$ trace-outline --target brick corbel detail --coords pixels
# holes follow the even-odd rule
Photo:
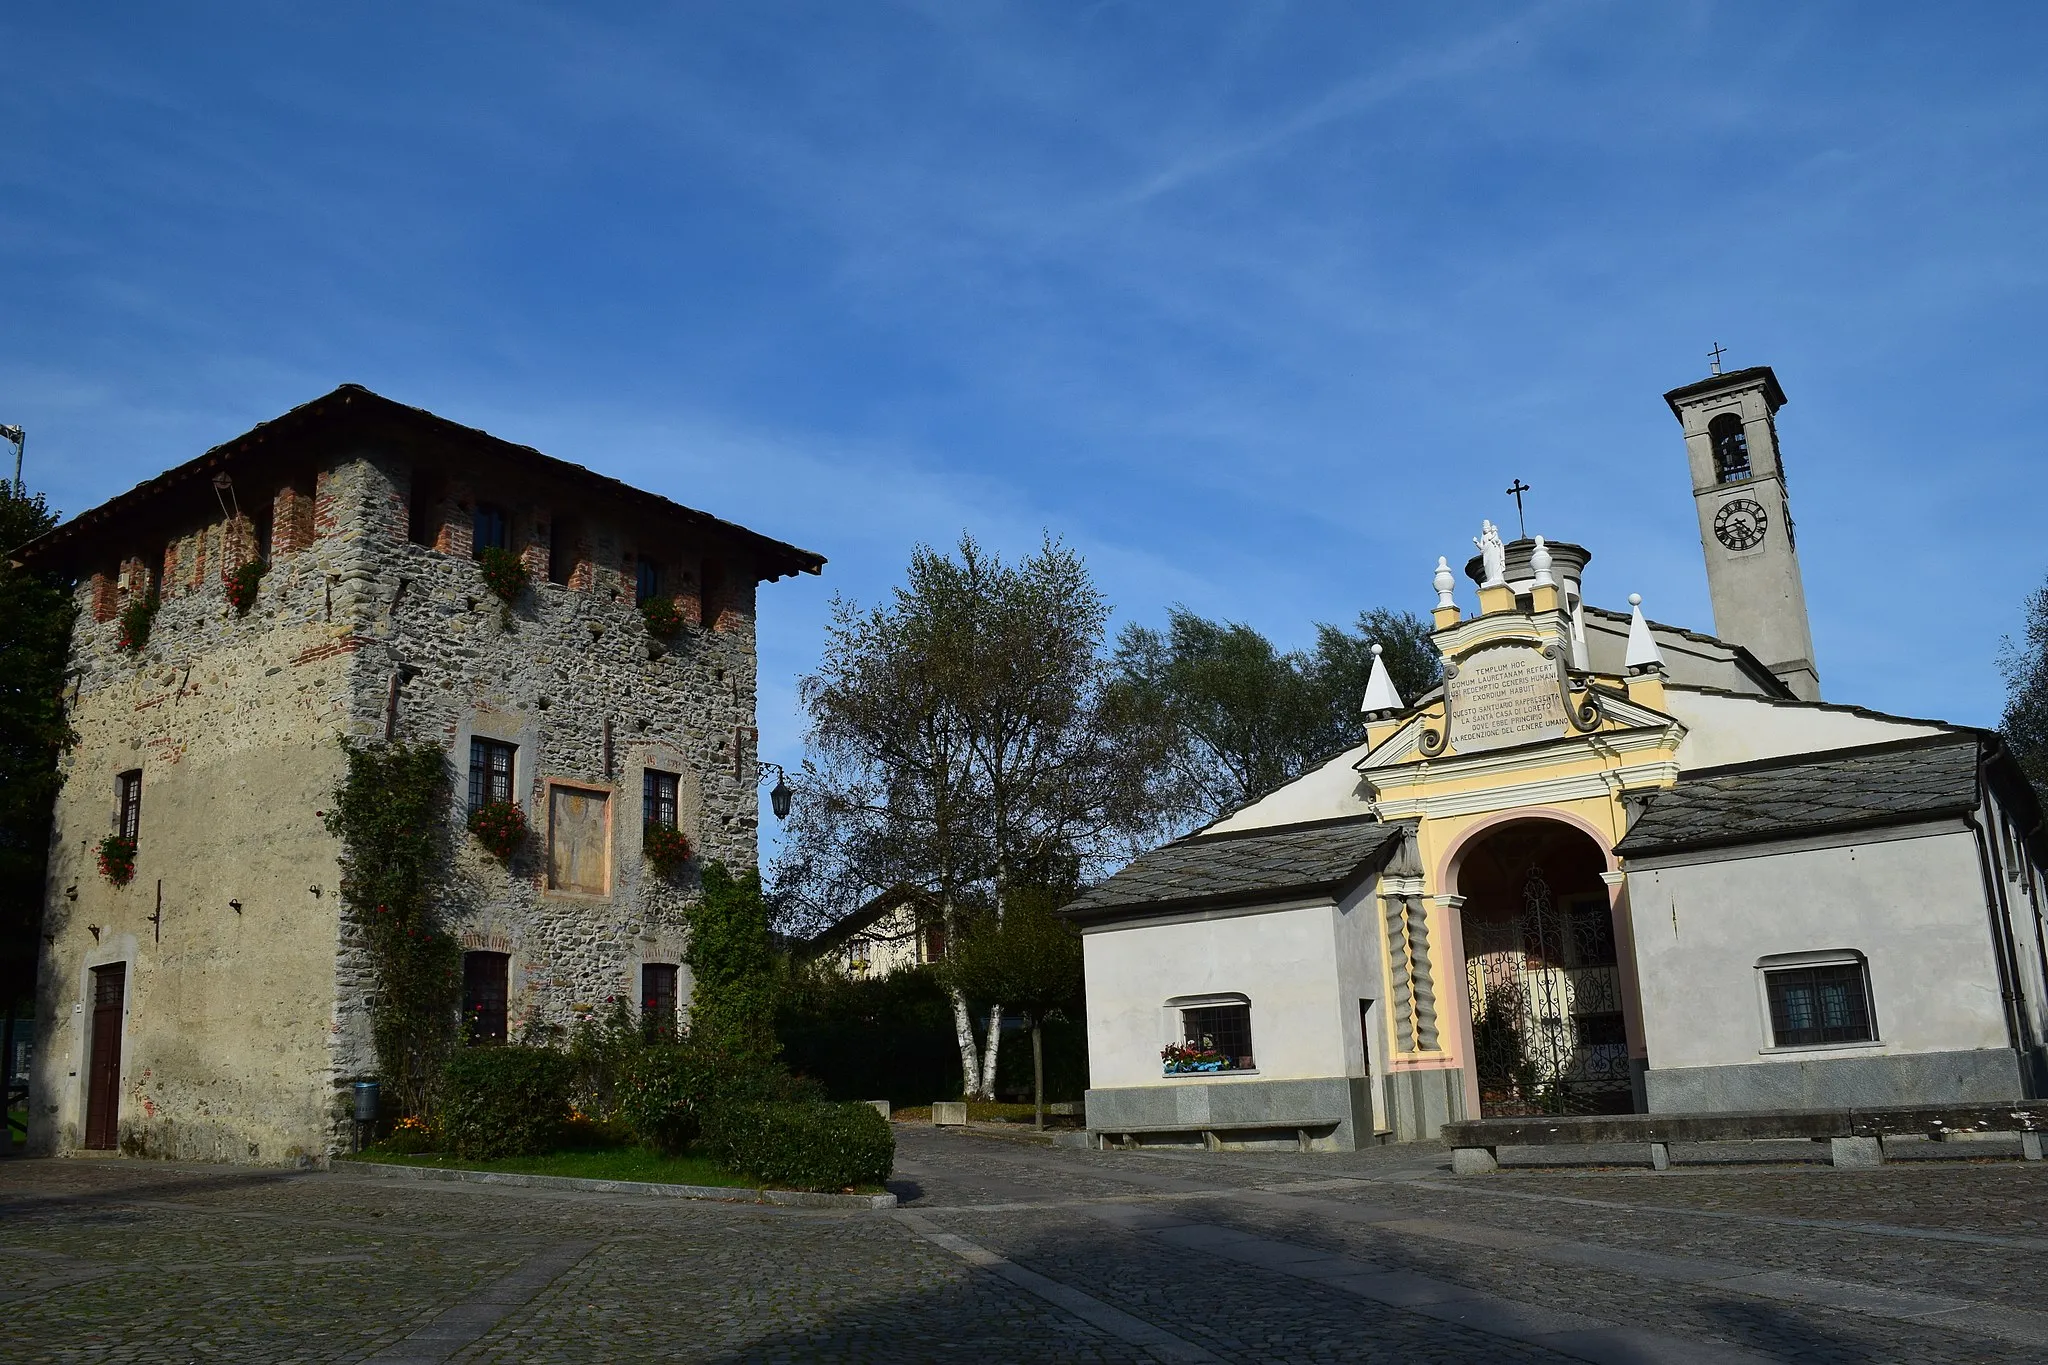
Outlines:
[[[119,584],[115,579],[104,573],[94,573],[89,580],[89,608],[93,621],[101,624],[111,621],[118,615]]]
[[[274,556],[294,554],[310,546],[314,538],[314,499],[289,485],[279,489],[273,502],[272,535]]]

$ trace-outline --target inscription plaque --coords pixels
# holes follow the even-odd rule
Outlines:
[[[1479,650],[1459,663],[1457,676],[1450,680],[1447,691],[1451,706],[1451,748],[1466,753],[1562,737],[1567,732],[1567,717],[1559,691],[1556,665],[1532,648],[1510,646]]]

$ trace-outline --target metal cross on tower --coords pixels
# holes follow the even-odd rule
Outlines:
[[[1520,537],[1526,539],[1526,524],[1525,520],[1522,495],[1532,489],[1518,478],[1505,491],[1516,499],[1518,517],[1518,525]]]
[[[1722,357],[1726,352],[1717,342],[1712,347],[1710,352],[1711,374],[1719,376],[1722,372]]]

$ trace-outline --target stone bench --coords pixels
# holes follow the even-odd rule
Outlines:
[[[2018,1133],[2025,1160],[2042,1160],[2044,1132],[2048,1132],[2048,1101],[2018,1101],[2002,1104],[1754,1111],[1737,1113],[1697,1113],[1516,1117],[1458,1121],[1443,1126],[1441,1136],[1452,1148],[1453,1171],[1458,1174],[1480,1174],[1498,1169],[1498,1147],[1604,1144],[1645,1144],[1654,1169],[1668,1169],[1671,1144],[1794,1139],[1829,1142],[1832,1163],[1837,1166],[1873,1166],[1883,1163],[1885,1138],[1911,1136],[1940,1138],[1969,1133]]]
[[[1292,1133],[1300,1151],[1309,1152],[1314,1134],[1334,1131],[1343,1121],[1335,1116],[1302,1117],[1262,1116],[1254,1119],[1181,1124],[1149,1124],[1091,1129],[1089,1134],[1098,1150],[1110,1150],[1112,1146],[1131,1147],[1138,1138],[1147,1136],[1198,1134],[1206,1150],[1222,1150],[1222,1134],[1276,1133]]]

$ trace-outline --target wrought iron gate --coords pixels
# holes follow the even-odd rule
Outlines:
[[[1531,866],[1524,884],[1521,914],[1505,919],[1468,918],[1464,922],[1466,967],[1482,1116],[1624,1113],[1632,1109],[1632,1090],[1610,911],[1605,895],[1590,895],[1558,907],[1539,868]]]

